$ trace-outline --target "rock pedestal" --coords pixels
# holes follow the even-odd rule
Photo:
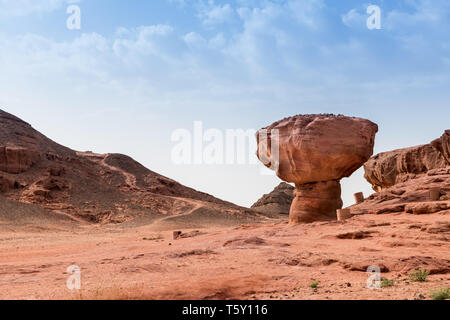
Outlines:
[[[281,180],[296,184],[295,197],[290,210],[290,223],[300,223],[336,219],[336,210],[342,208],[340,180],[344,177],[348,177],[368,160],[373,152],[375,135],[378,130],[378,126],[370,121],[364,119],[339,115],[322,114],[320,115],[300,115],[284,119],[258,131],[257,135],[258,149],[258,158],[269,168],[276,171],[277,175]]]
[[[341,199],[341,186],[339,181],[327,181],[300,185],[296,185],[296,189],[294,193],[295,197],[291,206],[290,213],[290,223],[295,224],[305,222],[313,222],[319,220],[335,219],[336,215],[336,210],[342,208],[343,203]]]

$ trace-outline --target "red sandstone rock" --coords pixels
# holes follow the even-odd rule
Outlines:
[[[430,214],[443,211],[450,209],[450,203],[446,202],[426,202],[424,203],[413,203],[406,205],[405,210],[407,213],[416,214]]]
[[[374,191],[380,191],[389,188],[398,183],[404,182],[420,174],[424,174],[433,169],[445,168],[446,162],[442,154],[430,145],[420,146],[402,149],[381,153],[373,157],[364,164],[365,173],[365,177],[368,182],[372,184]]]
[[[308,222],[336,217],[336,210],[342,207],[340,183],[341,179],[349,176],[366,162],[373,153],[375,135],[378,130],[378,126],[370,121],[358,118],[325,114],[326,115],[299,115],[279,121],[258,132],[258,156],[268,167],[275,168],[278,177],[285,181],[296,183],[296,197],[291,207],[290,216],[291,223]],[[273,130],[278,130],[279,136],[279,157],[271,152],[270,148],[264,148],[278,142],[271,138],[277,133]],[[265,129],[269,134],[264,135]]]
[[[290,223],[312,222],[320,220],[337,219],[336,210],[342,208],[343,204],[341,197],[341,186],[339,181],[333,180],[329,181],[296,185],[295,196],[290,211]]]
[[[364,203],[355,205],[350,208],[353,214],[363,213],[388,214],[405,212],[416,215],[427,214],[443,215],[450,211],[449,197],[450,193],[450,167],[445,159],[447,150],[446,143],[449,129],[443,136],[430,144],[382,153],[371,158],[365,165],[365,177],[372,185],[374,190],[379,191],[367,198]]]
[[[446,160],[449,165],[450,163],[450,130],[446,130],[444,134],[438,139],[435,140],[430,144],[434,147],[439,151]]]
[[[5,193],[7,192],[14,187],[14,181],[6,177],[0,176],[0,193]]]
[[[18,174],[27,171],[32,165],[38,161],[40,157],[38,152],[30,150],[24,148],[0,146],[0,171],[14,174]]]

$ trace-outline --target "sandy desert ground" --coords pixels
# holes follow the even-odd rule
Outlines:
[[[70,232],[64,231],[60,225],[49,225],[41,228],[33,227],[26,229],[3,225],[0,237],[0,299],[430,299],[430,291],[450,285],[450,249],[448,245],[450,217],[446,212],[438,215],[416,216],[403,213],[387,215],[360,215],[344,222],[322,222],[304,225],[291,226],[282,221],[251,225],[240,225],[235,227],[182,230],[186,237],[173,241],[173,230],[156,224],[142,227],[109,227],[77,226]],[[365,270],[371,265],[380,265],[383,277],[395,280],[394,286],[371,290],[367,288],[368,275]],[[65,284],[69,275],[66,271],[71,264],[81,267],[81,290],[70,291]],[[425,282],[410,281],[408,273],[416,267],[425,267],[431,273]],[[317,288],[309,287],[315,281],[319,282]]]

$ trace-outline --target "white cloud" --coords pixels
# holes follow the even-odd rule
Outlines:
[[[83,34],[70,41],[54,41],[45,37],[29,34],[18,37],[0,35],[0,46],[7,49],[0,51],[0,67],[5,85],[11,76],[20,79],[40,79],[44,82],[62,78],[82,91],[91,86],[112,86],[125,93],[131,88],[142,101],[157,92],[164,104],[178,94],[187,96],[230,95],[239,96],[243,91],[253,95],[272,96],[282,99],[289,96],[288,92],[297,92],[299,87],[309,94],[316,95],[315,84],[319,81],[324,85],[337,86],[349,82],[363,85],[365,75],[377,70],[376,55],[363,38],[345,39],[331,43],[316,36],[316,27],[320,26],[321,14],[316,11],[323,5],[322,1],[307,1],[302,4],[298,1],[278,2],[267,1],[252,8],[244,6],[236,9],[241,27],[209,35],[210,32],[178,30],[169,25],[156,25],[133,28],[118,28],[114,36],[106,37],[95,33]],[[313,16],[317,15],[319,19],[303,20],[292,9],[295,5],[302,6]],[[405,37],[404,46],[425,46],[423,37]],[[341,18],[350,25],[362,17],[356,10],[352,10]],[[440,58],[444,66],[448,66],[448,59]],[[280,23],[289,19],[291,23],[287,25]],[[294,13],[300,18],[293,23]],[[371,82],[383,80],[381,76]]]
[[[323,24],[322,12],[325,7],[323,0],[289,0],[286,5],[287,8],[293,15],[298,22],[310,28],[317,28]]]
[[[413,10],[407,11],[393,10],[387,14],[386,21],[386,26],[388,30],[395,31],[407,31],[414,27],[419,27],[428,28],[433,26],[436,27],[443,27],[443,25],[441,24],[448,25],[448,19],[450,12],[450,2],[446,0],[416,0],[407,2]]]
[[[159,24],[160,25],[142,26],[133,29],[119,28],[116,32],[116,38],[111,40],[114,54],[130,64],[143,66],[142,65],[146,63],[144,57],[153,56],[164,60],[168,58],[170,54],[170,50],[166,48],[167,41],[173,34],[174,30],[172,26]]]
[[[235,13],[230,4],[226,4],[222,6],[220,5],[216,5],[212,4],[200,10],[199,16],[203,23],[208,26],[216,25],[225,23],[230,21],[234,18]]]
[[[224,36],[223,33],[218,33],[217,35],[210,39],[209,44],[212,48],[218,49],[222,48],[226,45],[227,41]]]
[[[195,32],[190,32],[183,37],[183,39],[186,43],[187,44],[191,46],[201,45],[205,44],[205,40],[202,36]]]
[[[142,37],[146,37],[155,35],[159,36],[163,36],[167,35],[173,31],[173,27],[167,25],[157,24],[159,25],[146,26],[142,26],[138,28],[137,29]]]
[[[345,25],[349,27],[367,28],[366,27],[366,23],[367,17],[356,9],[351,9],[351,10],[342,16],[342,20]]]

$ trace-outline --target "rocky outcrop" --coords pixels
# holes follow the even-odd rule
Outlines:
[[[431,170],[445,168],[448,164],[448,156],[450,131],[447,131],[441,138],[436,140],[429,144],[381,153],[376,155],[364,164],[365,176],[366,180],[371,183],[374,190],[378,192],[389,188],[397,184],[402,183],[415,178],[419,175],[425,174]]]
[[[290,223],[297,223],[336,218],[336,210],[342,208],[340,181],[343,177],[348,177],[368,160],[373,152],[375,135],[378,130],[378,126],[370,121],[364,119],[339,115],[324,114],[320,115],[299,115],[279,121],[259,131],[257,135],[258,147],[258,158],[267,166],[276,171],[277,176],[283,180],[296,184],[295,198],[290,209]]]
[[[26,150],[26,152],[37,152],[43,155],[51,156],[52,155],[60,157],[72,157],[76,154],[74,151],[59,144],[53,141],[34,129],[33,129],[31,125],[15,116],[0,109],[0,146],[15,148]]]
[[[408,204],[405,206],[405,210],[407,213],[414,214],[430,214],[443,211],[448,210],[450,209],[450,202],[439,201],[439,202],[412,203]]]
[[[366,179],[377,193],[371,195],[362,203],[350,207],[352,214],[372,213],[377,214],[399,213],[404,212],[410,214],[444,214],[450,211],[450,206],[448,202],[450,198],[450,167],[448,163],[448,148],[449,130],[447,130],[442,137],[429,144],[386,152],[373,156],[364,166]]]
[[[0,176],[0,193],[5,193],[12,189],[14,186],[14,181],[6,177]]]
[[[10,147],[0,146],[0,171],[13,174],[18,174],[26,171],[41,158],[39,152],[18,147]]]
[[[364,202],[350,207],[351,213],[355,215],[360,214],[388,214],[405,212],[409,214],[444,214],[450,211],[450,165],[449,167],[429,170],[427,173],[418,175],[404,182],[398,183],[389,188],[382,190],[367,197]],[[430,193],[434,190],[439,190],[438,198],[433,200]]]
[[[439,151],[446,160],[448,165],[450,165],[450,130],[446,130],[444,134],[439,138],[430,143],[432,144],[431,145]]]
[[[270,215],[289,214],[291,204],[294,198],[294,187],[287,183],[283,182],[275,188],[271,193],[265,195],[256,202],[251,208],[259,212],[265,213]]]

